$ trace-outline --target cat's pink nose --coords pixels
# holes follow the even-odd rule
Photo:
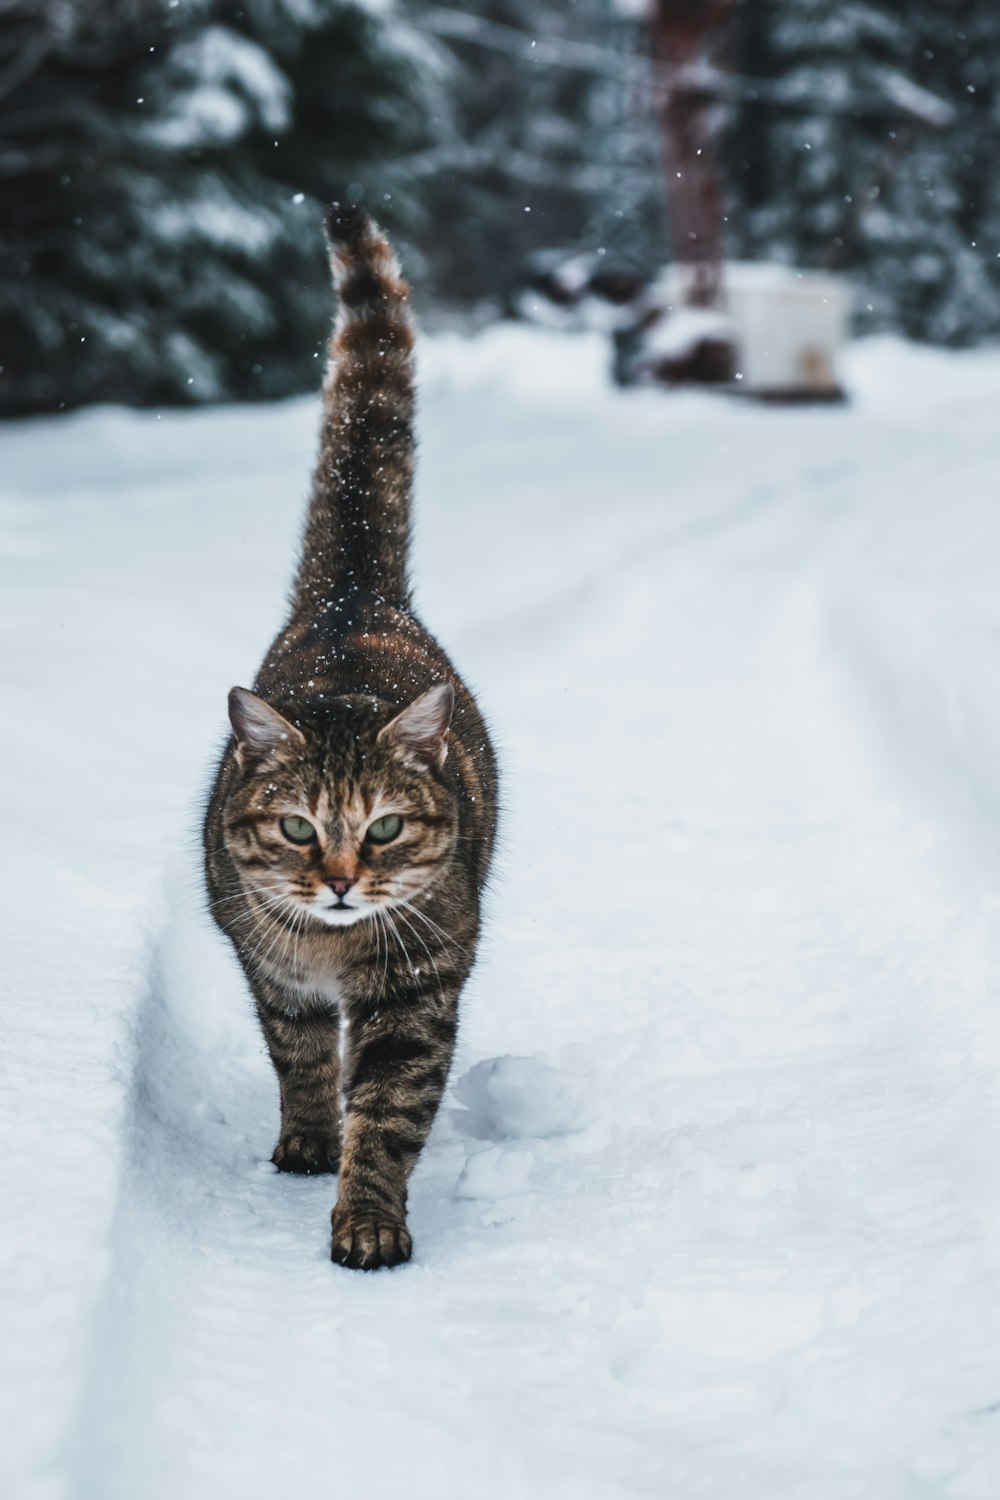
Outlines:
[[[343,898],[356,882],[353,878],[329,878],[327,883],[338,897]]]

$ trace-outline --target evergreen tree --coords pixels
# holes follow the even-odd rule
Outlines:
[[[330,299],[316,201],[342,193],[379,198],[379,213],[397,225],[408,217],[406,159],[428,144],[433,54],[384,10],[340,0],[101,0],[16,0],[5,31],[0,126],[5,184],[0,200],[0,413],[53,410],[91,401],[150,403],[278,396],[316,384],[315,356],[329,323]]]
[[[461,8],[410,0],[409,15],[436,35],[449,54],[447,127],[421,189],[426,212],[419,240],[428,258],[430,286],[448,299],[500,301],[517,284],[529,253],[544,247],[593,248],[633,238],[624,231],[652,209],[659,216],[659,198],[649,192],[644,158],[642,192],[629,194],[632,141],[625,135],[634,117],[626,91],[627,54],[621,51],[622,31],[608,0],[479,0]]]
[[[820,0],[744,0],[735,37],[739,69],[776,86],[736,108],[728,145],[731,250],[738,254],[848,270],[863,291],[860,326],[894,328],[916,337],[957,344],[1000,330],[1000,300],[995,257],[987,251],[991,223],[998,226],[992,172],[987,172],[981,132],[995,130],[993,75],[1000,50],[1000,20],[970,0],[935,0],[903,10],[891,0],[859,0],[834,8]]]

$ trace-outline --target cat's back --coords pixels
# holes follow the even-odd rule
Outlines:
[[[413,612],[376,598],[351,597],[312,601],[297,589],[289,622],[279,633],[265,657],[254,685],[255,692],[285,710],[293,723],[303,716],[318,727],[336,717],[344,700],[371,700],[384,723],[430,688],[449,681],[456,692],[445,773],[460,793],[465,837],[482,841],[481,861],[484,871],[491,860],[496,829],[498,780],[496,756],[487,724],[474,695],[460,676],[443,648]]]

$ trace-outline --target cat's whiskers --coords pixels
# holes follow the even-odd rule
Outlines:
[[[385,914],[381,912],[379,913],[385,934],[385,952],[383,974],[383,995],[388,987],[388,976],[390,955],[389,936],[388,926],[385,920]]]
[[[424,912],[417,908],[413,903],[402,897],[397,897],[396,901],[415,917],[425,923],[428,928],[444,942],[452,946],[459,952],[463,951],[460,943],[448,934]]]
[[[383,908],[383,912],[393,936],[399,944],[412,976],[415,990],[419,990],[419,986],[417,974],[404,941],[389,911]]]
[[[419,932],[400,911],[399,916],[406,926],[408,930],[420,944],[430,963],[436,979],[442,1004],[444,1004],[444,990],[439,970],[434,958]]]
[[[289,926],[279,920],[290,912],[294,917],[294,906],[290,898],[275,895],[269,900],[260,896],[258,899],[265,912],[265,916],[272,919],[272,926],[265,926],[260,942],[248,953],[248,962],[256,962],[262,965],[271,962],[272,955],[277,953],[279,945],[284,942],[287,949]],[[254,917],[255,913],[248,913],[248,917]]]
[[[379,950],[377,957],[381,954],[382,944],[384,938],[384,951],[382,979],[380,993],[384,997],[388,980],[389,951],[389,935],[384,914],[377,906],[374,911],[379,939]]]
[[[171,917],[184,907],[197,899],[201,900],[209,910],[227,905],[239,900],[246,900],[246,891],[242,886],[236,893],[212,900],[207,896],[203,887],[193,884],[192,889],[167,911],[166,916]],[[194,881],[195,877],[185,877]],[[221,848],[214,852],[221,852]]]
[[[287,950],[290,934],[290,919],[294,914],[289,901],[285,898],[280,898],[274,903],[269,905],[264,912],[265,920],[259,924],[261,928],[261,938],[254,951],[260,962],[270,963],[283,947]]]
[[[309,915],[308,907],[302,906],[297,918],[293,919],[292,930],[293,951],[292,958],[292,968],[300,973],[298,959],[299,939],[303,932]]]
[[[229,896],[218,899],[212,904],[216,908],[221,908],[239,902],[249,905],[251,900],[251,896],[247,889],[241,889],[240,891]],[[279,893],[261,892],[253,892],[258,899],[263,900],[265,896],[276,895]]]
[[[227,924],[236,929],[245,924],[254,927],[260,926],[261,912],[268,919],[279,911],[283,899],[276,892],[272,895],[260,895],[253,902],[244,894],[239,897],[226,898],[233,903],[238,899],[243,901],[244,911],[226,917]]]
[[[376,967],[381,956],[381,931],[377,911],[373,913],[375,920],[376,946],[375,962]]]
[[[274,926],[255,927],[250,935],[259,932],[259,940],[252,946],[241,946],[240,951],[245,957],[248,964],[257,964],[261,967],[270,962],[270,956],[284,936],[285,930],[279,925]]]

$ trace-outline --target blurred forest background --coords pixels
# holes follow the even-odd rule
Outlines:
[[[424,318],[501,316],[533,250],[604,251],[650,272],[669,257],[669,231],[645,0],[475,0],[463,5],[394,0],[0,0],[0,415],[61,410],[97,400],[155,404],[274,398],[315,388],[331,307],[317,204],[340,194],[363,200],[400,239]],[[731,85],[713,104],[729,256],[847,269],[863,288],[857,325],[955,345],[998,336],[1000,322],[1000,7],[977,0],[855,0],[734,0],[721,41]]]

